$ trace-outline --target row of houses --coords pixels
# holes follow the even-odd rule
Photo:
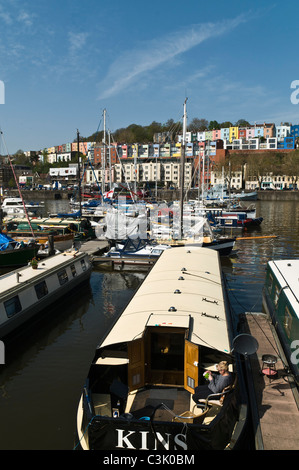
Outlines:
[[[193,156],[202,155],[203,152],[208,149],[211,155],[216,155],[216,149],[236,150],[291,149],[296,148],[296,139],[299,138],[299,124],[293,125],[282,124],[278,127],[273,123],[263,123],[246,127],[232,126],[225,128],[186,133],[186,156]],[[102,162],[104,154],[109,153],[109,158],[116,163],[118,159],[135,158],[165,158],[180,157],[182,139],[182,135],[178,135],[172,142],[166,141],[162,141],[160,134],[155,134],[153,143],[141,144],[111,143],[109,146],[102,143],[90,142],[79,142],[79,152],[88,157],[92,163],[97,164]],[[41,161],[46,158],[49,163],[55,163],[61,161],[70,161],[78,152],[78,142],[72,142],[46,148],[46,157],[44,152],[29,151],[24,153],[29,157],[33,154],[38,154]]]
[[[113,144],[109,146],[87,142],[82,142],[82,147],[78,148],[82,154],[86,156],[95,167],[101,165],[105,162],[105,166],[114,165],[124,160],[138,160],[177,159],[181,157],[182,146],[182,142],[177,142],[154,144],[155,143],[143,144]],[[212,141],[208,140],[204,141],[185,142],[185,157],[195,159],[206,155],[217,161],[224,157],[227,152],[232,151],[282,150],[291,150],[296,148],[296,142],[295,137],[288,136],[280,140],[276,137],[270,137],[262,141],[257,137],[246,140],[241,138],[232,140],[232,142],[220,139]],[[51,153],[39,153],[40,162],[46,159],[48,163],[69,162],[77,158],[77,150],[55,152],[51,147]],[[81,152],[80,148],[85,150]],[[27,153],[29,157],[31,153]]]
[[[181,166],[179,162],[157,162],[137,163],[125,162],[127,163],[117,164],[110,169],[106,168],[104,175],[103,170],[86,167],[83,178],[84,184],[91,186],[101,186],[104,177],[106,184],[105,191],[117,184],[130,184],[131,187],[142,185],[152,187],[152,189],[157,182],[159,186],[176,189],[180,187]],[[241,170],[228,173],[218,170],[216,171],[212,169],[206,174],[204,183],[209,187],[221,185],[229,185],[233,190],[277,189],[277,190],[297,188],[297,178],[289,175],[274,175],[270,172],[266,174],[258,180],[257,177],[248,175],[246,164]],[[73,165],[68,168],[58,168],[50,170],[50,174],[52,185],[56,183],[63,185],[76,182],[78,169],[77,165]],[[184,185],[185,189],[195,188],[202,185],[202,181],[203,175],[199,168],[195,168],[191,162],[186,162],[184,171],[185,181]]]
[[[242,139],[247,142],[251,139],[263,137],[265,139],[276,137],[278,141],[282,141],[286,137],[292,137],[296,138],[299,137],[299,125],[283,125],[277,126],[273,123],[265,123],[261,124],[255,124],[251,126],[244,127],[232,126],[225,128],[201,131],[199,132],[186,132],[186,142],[205,141],[214,141],[219,139],[231,143],[237,139]],[[181,140],[183,136],[179,136],[179,140]]]

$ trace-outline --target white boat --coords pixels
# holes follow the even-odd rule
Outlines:
[[[161,255],[164,250],[172,248],[171,246],[166,244],[158,244],[151,241],[135,237],[133,238],[128,238],[122,243],[117,242],[105,255],[107,258],[118,259],[123,260],[121,259],[132,258],[138,259],[147,258],[152,258],[157,259]]]
[[[1,206],[2,211],[7,215],[26,215],[26,211],[30,214],[35,213],[43,208],[43,202],[39,203],[35,203],[31,202],[27,203],[23,203],[22,199],[17,197],[5,197]]]
[[[77,288],[80,284],[89,279],[92,268],[88,255],[83,253],[63,253],[44,259],[38,263],[37,269],[33,269],[31,265],[19,269],[4,275],[0,276],[0,337],[2,338],[13,335],[17,329],[33,318],[42,313],[45,308],[48,307],[64,295],[69,295],[72,289]]]
[[[242,363],[232,350],[234,344],[231,321],[220,269],[219,255],[210,249],[200,248],[176,248],[163,252],[126,308],[96,350],[86,381],[77,411],[77,426],[78,440],[75,446],[85,450],[120,450],[175,451],[236,448],[246,436],[247,416],[247,396],[242,377]],[[195,387],[204,380],[202,370],[211,369],[221,360],[228,361],[234,378],[234,384],[223,395],[225,401],[212,401],[211,396],[201,404],[195,403],[192,397]]]
[[[263,309],[269,316],[276,330],[290,368],[293,373],[298,387],[299,383],[298,352],[299,324],[299,287],[298,283],[299,263],[299,259],[282,259],[267,262],[266,280],[263,292]]]

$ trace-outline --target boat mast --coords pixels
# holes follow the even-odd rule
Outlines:
[[[31,230],[32,235],[34,239],[36,238],[31,223],[27,210],[22,194],[20,188],[14,169],[12,161],[6,145],[2,130],[0,128],[0,135],[2,136],[3,144],[4,144],[10,165],[15,181],[23,206],[28,223]],[[1,219],[1,223],[2,225],[2,221]]]
[[[187,97],[184,102],[183,128],[183,136],[181,149],[180,180],[180,239],[184,238],[183,237],[183,209],[184,195],[185,165],[185,144],[186,138],[187,118],[186,105],[187,101]]]
[[[77,128],[77,143],[78,167],[78,179],[79,197],[79,216],[81,220],[81,177],[80,172],[81,174],[80,164],[80,160],[79,143],[79,132]]]
[[[102,139],[103,145],[103,152],[102,171],[102,206],[104,202],[105,182],[105,177],[106,157],[106,109],[104,109],[103,112],[103,141]]]

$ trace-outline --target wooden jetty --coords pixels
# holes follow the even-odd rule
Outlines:
[[[250,334],[255,337],[259,344],[256,354],[249,356],[248,363],[248,382],[249,394],[251,399],[252,413],[255,435],[255,444],[256,450],[297,450],[299,447],[299,439],[298,435],[299,423],[299,396],[297,387],[291,375],[287,371],[285,366],[287,362],[276,333],[267,315],[263,313],[253,313],[249,312],[242,316],[242,332]],[[262,356],[266,354],[270,354],[277,357],[276,369],[277,371],[276,377],[272,378],[266,376],[261,372],[262,366]]]
[[[87,253],[90,255],[100,255],[102,254],[109,249],[110,246],[108,241],[106,240],[92,239],[94,240],[89,240],[85,242],[82,242],[81,247],[80,245],[79,251]]]
[[[116,258],[110,258],[102,255],[111,247],[108,241],[96,239],[97,240],[90,240],[82,243],[79,251],[87,253],[91,256],[92,265],[97,266],[108,267],[115,270],[131,269],[146,270],[153,266],[158,258],[148,257],[144,257],[137,259],[136,257]]]

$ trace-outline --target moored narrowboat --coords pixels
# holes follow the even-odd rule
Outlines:
[[[248,420],[247,394],[243,374],[243,367],[238,354],[233,352],[233,332],[230,314],[220,268],[219,255],[216,251],[204,248],[183,247],[164,251],[130,302],[96,350],[83,390],[77,413],[77,448],[88,450],[194,450],[231,449],[240,447],[246,435]],[[215,363],[228,362],[232,381],[231,386],[216,395],[212,393],[203,400],[194,401],[194,392],[196,387],[205,383],[203,372],[207,370],[215,370]]]
[[[64,295],[68,295],[83,282],[88,280],[91,274],[92,266],[88,255],[83,253],[63,253],[45,259],[37,263],[19,269],[0,276],[0,338],[3,339],[8,337],[12,338],[16,331],[20,329],[24,324],[43,312],[48,307],[58,300]]]
[[[299,259],[283,259],[279,260],[268,261],[267,267],[265,285],[263,291],[263,310],[269,315],[276,330],[281,344],[284,350],[285,356],[297,382],[299,385],[298,352],[299,324],[299,285],[298,281],[299,265]]]

